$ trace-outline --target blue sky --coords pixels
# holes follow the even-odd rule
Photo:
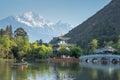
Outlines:
[[[0,19],[2,19],[6,17],[10,16],[14,15],[13,16],[21,14],[25,12],[34,12],[40,14],[42,16],[43,16],[49,20],[53,22],[55,22],[59,20],[63,20],[61,21],[71,24],[73,26],[79,25],[81,23],[94,14],[102,8],[112,0],[0,0]]]

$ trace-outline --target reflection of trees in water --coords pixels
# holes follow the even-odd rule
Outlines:
[[[6,62],[7,63],[0,62],[1,63],[0,66],[0,80],[9,80],[11,76],[11,71],[9,66],[10,64]]]
[[[56,76],[55,77],[56,80],[60,80],[60,75],[56,65],[55,63],[53,66],[53,72]]]
[[[40,78],[44,78],[47,74],[47,80],[70,80],[71,77],[71,80],[120,80],[120,69],[116,70],[104,71],[92,68],[93,69],[89,68],[82,67],[78,64],[71,64],[65,65],[59,64],[43,63],[33,64],[29,66],[22,71],[20,66],[18,67],[11,67],[11,64],[4,62],[3,64],[1,61],[0,66],[1,64],[0,69],[0,80],[39,80],[39,77]],[[44,79],[40,79],[40,80],[46,80]]]
[[[36,64],[32,64],[30,68],[30,72],[34,79],[34,80],[38,80],[36,78],[38,75],[42,77],[44,77],[47,73],[47,75],[51,75],[52,71],[51,73],[51,65],[47,63],[40,63]]]
[[[25,68],[23,69],[25,70],[21,70],[21,67],[23,66],[19,66],[15,68],[17,69],[13,68],[14,73],[13,71],[15,77],[17,78],[14,80],[19,80],[17,79],[22,80],[29,80],[29,79],[30,77],[31,79],[30,80],[32,79],[35,80],[37,80],[37,76],[40,75],[43,77],[45,77],[43,76],[47,74],[48,75],[52,74],[51,73],[50,68],[51,68],[49,64],[45,63],[40,63],[36,64],[33,64]]]
[[[54,72],[56,75],[56,80],[70,79],[74,79],[77,75],[81,73],[81,66],[80,68],[79,64],[71,64],[67,65],[69,64],[62,66],[64,65],[58,64],[54,64],[54,66],[53,67],[55,68],[53,68]]]
[[[9,65],[8,67],[9,63],[6,63],[4,64],[8,66],[4,66],[3,68],[4,72],[1,73],[5,73],[1,75],[4,76],[3,79],[4,80],[9,80],[10,76],[11,78],[11,72],[10,74],[11,71],[9,67]],[[5,69],[4,70],[4,68],[5,68]]]
[[[29,69],[25,66],[21,65],[23,66],[13,66],[11,70],[12,70],[12,74],[11,72],[12,76],[10,77],[14,78],[11,80],[19,80],[24,79],[28,79],[29,75]]]

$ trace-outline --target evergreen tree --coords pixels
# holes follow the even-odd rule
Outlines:
[[[24,37],[22,38],[28,37],[27,33],[23,28],[19,28],[14,31],[14,35],[15,37],[20,36]]]
[[[4,30],[2,29],[0,29],[0,37],[3,37],[4,35]]]

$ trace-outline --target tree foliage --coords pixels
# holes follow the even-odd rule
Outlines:
[[[62,48],[61,46],[58,52],[58,56],[62,56],[63,55],[67,56],[70,55],[70,51],[68,50],[66,46],[62,46]]]
[[[40,58],[44,59],[42,58],[47,58],[51,56],[52,54],[52,46],[50,45],[44,45],[41,39],[38,43],[38,41],[36,41],[32,43],[29,42],[29,37],[28,39],[27,33],[23,28],[19,28],[14,31],[14,35],[12,32],[12,26],[7,26],[5,30],[4,29],[0,29],[0,52],[1,50],[0,55],[0,57],[3,58],[7,58],[11,57],[11,54],[13,59],[13,56],[18,59],[20,59],[22,57],[27,57],[25,56],[30,57],[36,58]]]
[[[93,53],[98,47],[98,40],[96,39],[92,39],[92,40],[88,45],[88,46],[87,50],[88,48],[87,53],[92,54],[93,54]]]
[[[73,56],[77,58],[82,55],[82,49],[81,48],[76,46],[72,46],[70,49],[71,53],[71,56]]]
[[[23,28],[19,28],[16,30],[15,31],[13,35],[12,30],[12,26],[6,26],[8,27],[4,30],[5,29],[0,29],[0,58],[15,58],[20,59],[22,57],[27,57],[35,59],[37,58],[40,59],[48,58],[52,56],[53,56],[53,50],[52,45],[46,44],[44,44],[42,40],[36,41],[32,43],[29,42],[29,36],[28,38],[27,33]],[[62,55],[74,57],[78,58],[79,56],[83,55],[83,51],[86,51],[88,55],[88,53],[93,53],[95,49],[96,50],[98,47],[102,47],[104,46],[99,46],[98,40],[96,39],[92,39],[92,41],[88,43],[88,48],[87,48],[83,50],[80,47],[74,46],[71,47],[61,46],[58,51],[58,55],[56,56],[61,57]],[[102,42],[106,45],[112,46],[119,52],[116,52],[120,54],[120,36],[118,37],[118,41],[117,43],[113,43],[113,41],[105,42],[106,41]]]

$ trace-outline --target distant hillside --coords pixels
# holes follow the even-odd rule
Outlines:
[[[87,45],[93,38],[94,40],[94,38],[99,40],[100,44],[101,44],[105,41],[112,41],[116,42],[118,38],[118,35],[120,35],[120,0],[112,0],[110,3],[98,12],[87,20],[70,31],[64,36],[71,37],[71,40],[70,38],[69,42],[77,44],[83,47],[85,47],[85,45]]]

